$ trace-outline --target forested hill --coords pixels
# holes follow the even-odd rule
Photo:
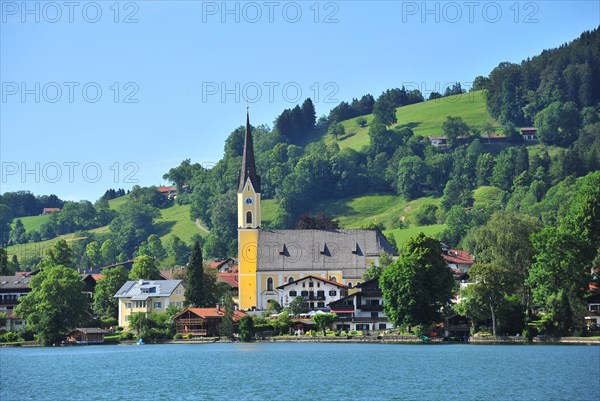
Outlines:
[[[467,241],[478,227],[484,227],[495,213],[509,211],[535,220],[542,226],[557,226],[568,213],[571,201],[599,175],[588,175],[600,169],[600,90],[598,81],[600,61],[599,33],[597,29],[568,44],[515,64],[502,62],[487,76],[474,77],[472,91],[466,93],[459,83],[425,97],[419,91],[393,87],[376,97],[367,93],[335,107],[328,116],[317,117],[311,99],[283,112],[276,118],[273,128],[263,125],[253,127],[257,167],[261,177],[265,228],[293,227],[300,216],[323,211],[344,227],[370,227],[383,230],[390,238],[402,239],[421,230],[437,235],[451,246],[474,246]],[[163,177],[177,185],[178,197],[164,205],[155,188],[136,188],[117,211],[107,207],[106,200],[85,206],[100,233],[85,233],[85,243],[96,241],[100,248],[108,240],[112,241],[114,259],[127,259],[142,253],[156,253],[167,260],[155,239],[169,232],[169,225],[155,224],[172,204],[189,209],[188,224],[197,221],[211,230],[209,235],[202,240],[207,257],[235,256],[237,252],[236,190],[241,163],[244,127],[240,126],[231,133],[225,142],[223,157],[210,171],[186,158],[179,166],[171,168]],[[540,142],[525,142],[518,128],[532,125],[537,128]],[[434,147],[427,136],[446,136],[448,147]],[[184,261],[185,248],[171,252],[171,260]],[[176,243],[164,247],[175,250],[180,244]],[[0,214],[6,211],[0,198]],[[4,238],[12,237],[4,226]],[[315,225],[328,219],[314,219]]]

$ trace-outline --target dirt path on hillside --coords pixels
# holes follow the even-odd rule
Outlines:
[[[200,230],[206,232],[206,233],[210,233],[210,232],[206,226],[202,225],[199,219],[196,219],[194,223]]]

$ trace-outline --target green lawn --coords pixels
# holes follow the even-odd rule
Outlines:
[[[129,198],[129,195],[126,195],[119,197],[109,200],[109,205],[111,209],[118,210],[118,208],[124,204]]]
[[[266,199],[261,201],[261,219],[263,223],[267,223],[271,222],[275,219],[277,210],[277,205],[274,199]]]
[[[432,204],[439,206],[441,198],[429,196],[407,202],[403,198],[388,194],[372,194],[346,198],[338,200],[325,200],[320,202],[313,208],[312,213],[322,212],[339,221],[342,228],[354,229],[368,226],[371,223],[383,223],[386,229],[383,233],[393,235],[399,246],[409,238],[423,232],[428,235],[435,235],[444,229],[446,225],[414,226],[414,215],[423,205]],[[263,221],[271,221],[275,218],[276,205],[274,200],[262,200]],[[401,229],[396,228],[400,219],[409,224],[408,228]]]
[[[435,135],[441,135],[441,126],[447,116],[461,116],[470,127],[480,128],[488,121],[492,122],[499,132],[502,126],[488,114],[483,91],[476,91],[469,93],[461,94],[401,107],[396,110],[396,115],[399,122],[391,127],[407,127],[412,129],[416,135],[430,136]],[[368,131],[369,126],[362,128],[356,123],[357,117],[341,122],[346,131],[345,137],[337,139],[340,147],[348,147],[358,150],[369,143]],[[325,143],[330,143],[335,140],[328,136],[324,136]],[[369,125],[373,119],[373,114],[365,116]]]
[[[64,239],[69,243],[78,240],[82,238],[77,238],[72,234],[67,234],[48,240],[32,243],[21,244],[7,247],[6,249],[10,259],[15,253],[20,260],[26,257],[40,256],[44,255],[45,250],[51,247],[60,239]]]
[[[371,194],[337,200],[329,200],[318,203],[313,210],[315,212],[322,212],[340,221],[340,226],[346,228],[358,228],[367,226],[372,223],[377,224],[381,223],[388,229],[396,227],[400,219],[411,224],[416,212],[419,208],[427,204],[439,205],[441,198],[428,197],[419,198],[408,202],[402,198],[395,195],[385,194]]]
[[[473,194],[474,200],[473,208],[483,208],[499,203],[502,199],[502,195],[503,191],[499,188],[494,186],[483,186],[476,189]]]
[[[32,216],[20,217],[20,218],[27,233],[33,230],[39,231],[41,225],[49,221],[50,215],[40,215],[36,216]],[[17,219],[13,219],[12,226],[13,228]]]
[[[429,236],[435,236],[439,233],[444,230],[446,226],[443,224],[435,224],[437,225],[409,227],[402,229],[385,230],[384,233],[386,235],[393,235],[397,244],[400,249],[403,243],[407,241],[408,239],[417,235],[421,232]]]
[[[181,205],[175,204],[170,207],[161,210],[161,218],[157,219],[156,222],[161,230],[165,230],[165,234],[160,237],[164,245],[172,235],[176,235],[189,244],[191,243],[191,239],[196,233],[203,237],[209,236],[207,232],[200,230],[190,218],[190,205]]]

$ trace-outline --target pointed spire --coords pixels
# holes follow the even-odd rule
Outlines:
[[[240,177],[240,181],[238,189],[238,193],[242,192],[247,179],[250,178],[252,185],[257,193],[261,193],[260,184],[260,179],[256,171],[251,130],[248,107],[247,108],[247,117],[245,134],[241,173]]]

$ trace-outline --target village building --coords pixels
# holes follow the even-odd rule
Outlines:
[[[81,279],[84,283],[84,288],[82,292],[85,294],[87,300],[88,306],[88,312],[92,314],[93,312],[93,304],[95,289],[97,282],[105,276],[102,274],[84,274]]]
[[[100,328],[76,328],[67,334],[66,343],[70,344],[85,345],[104,344],[104,335],[110,332]]]
[[[384,252],[395,255],[394,250],[380,233],[374,230],[350,230],[340,229],[318,230],[269,230],[261,229],[261,182],[256,170],[249,117],[247,116],[241,171],[237,197],[238,202],[239,290],[239,306],[241,310],[266,309],[268,300],[278,299],[277,287],[308,276],[320,277],[352,287],[360,281],[367,267],[373,264],[378,265],[380,256]]]
[[[537,141],[537,128],[533,127],[523,127],[519,129],[525,141]]]
[[[169,199],[173,199],[176,197],[177,193],[177,187],[175,186],[161,186],[157,188],[157,191],[164,196]]]
[[[218,258],[204,263],[207,264],[206,265],[217,270],[219,272],[231,272],[237,269],[237,263],[233,258],[229,258],[221,259],[223,258]]]
[[[170,306],[183,307],[185,289],[182,280],[140,280],[136,281],[127,281],[117,292],[114,297],[118,298],[118,321],[120,326],[124,327],[128,327],[129,323],[129,319],[132,314],[138,312],[149,313],[153,312],[162,313]]]
[[[449,249],[443,251],[443,257],[447,264],[454,272],[467,273],[475,261],[472,255],[466,251],[460,250]]]
[[[329,304],[332,313],[337,315],[338,319],[332,326],[337,330],[354,330],[366,332],[375,331],[381,331],[392,328],[392,324],[385,315],[384,310],[383,296],[378,284],[378,280],[374,279],[362,283],[357,286],[358,291]]]
[[[4,327],[0,327],[0,330],[13,331],[20,331],[24,329],[26,321],[14,315],[14,310],[19,303],[19,298],[28,294],[31,290],[29,283],[31,276],[13,275],[15,276],[0,276],[0,313],[5,313],[7,317],[7,321]]]
[[[285,308],[288,308],[292,301],[297,297],[301,297],[306,303],[310,310],[325,309],[328,304],[332,302],[348,295],[348,287],[344,284],[319,277],[309,275],[295,281],[291,276],[288,283],[282,285],[277,288],[278,295],[277,302]]]
[[[213,337],[220,335],[220,326],[225,316],[225,309],[218,305],[216,307],[208,308],[195,308],[191,307],[186,309],[174,316],[174,320],[176,325],[176,332],[182,335],[205,336]],[[238,325],[241,318],[248,315],[244,312],[234,309],[232,317],[234,326]]]
[[[61,208],[57,208],[47,207],[45,208],[43,208],[42,215],[47,215],[55,213],[59,213],[61,210]]]

